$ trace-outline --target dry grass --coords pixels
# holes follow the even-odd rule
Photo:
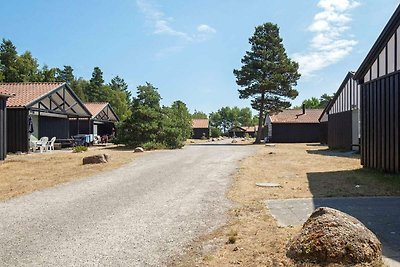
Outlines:
[[[132,153],[132,150],[125,150],[121,147],[113,147],[103,148],[90,148],[87,152],[81,153],[72,153],[72,151],[57,151],[53,153],[39,153],[19,155],[10,155],[4,162],[0,164],[0,200],[5,200],[20,195],[70,181],[75,180],[119,167],[133,160],[137,154]],[[81,164],[83,157],[90,155],[98,154],[100,153],[108,153],[111,157],[111,162],[106,164],[86,165]]]
[[[396,195],[400,195],[400,177],[388,175],[377,172],[362,170],[358,156],[343,153],[326,151],[326,147],[313,145],[297,144],[281,144],[274,147],[260,146],[257,154],[243,161],[230,190],[226,195],[237,205],[229,211],[230,219],[226,225],[208,235],[202,236],[191,245],[184,256],[174,260],[170,265],[177,266],[287,266],[296,266],[285,255],[285,247],[289,239],[300,230],[300,226],[284,228],[279,227],[264,204],[266,199],[278,199],[314,197]],[[259,182],[272,182],[281,184],[282,188],[262,188],[254,185]],[[232,233],[236,233],[234,243],[229,242]],[[213,249],[209,250],[210,244],[213,244]],[[310,264],[305,264],[301,266],[313,266]]]

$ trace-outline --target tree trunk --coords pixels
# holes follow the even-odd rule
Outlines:
[[[264,101],[265,97],[264,92],[261,96],[261,102],[259,116],[258,128],[257,135],[256,139],[254,143],[256,144],[260,144],[261,142],[263,130],[263,126],[264,122],[263,118],[264,110]]]

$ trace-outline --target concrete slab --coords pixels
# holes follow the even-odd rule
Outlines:
[[[271,212],[272,216],[276,219],[279,225],[285,227],[299,225],[303,224],[315,209],[319,207],[330,207],[344,212],[358,219],[377,235],[383,245],[383,252],[386,262],[390,266],[400,266],[400,197],[359,197],[355,198],[316,198],[298,199],[276,200],[270,200],[266,201],[267,206]]]

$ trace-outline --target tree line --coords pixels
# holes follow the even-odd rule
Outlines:
[[[94,67],[91,80],[86,80],[81,77],[77,78],[74,74],[74,70],[70,65],[65,65],[60,68],[57,67],[51,68],[45,64],[41,68],[37,60],[28,50],[19,55],[16,47],[11,40],[2,39],[0,47],[0,82],[64,82],[68,83],[79,98],[86,102],[109,102],[112,106],[119,118],[123,120],[130,115],[131,94],[126,83],[123,78],[117,76],[111,79],[109,83],[104,82],[103,73],[99,67]]]

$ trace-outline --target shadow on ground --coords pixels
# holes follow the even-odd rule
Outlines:
[[[336,157],[355,158],[360,158],[360,155],[357,153],[353,151],[348,151],[332,150],[325,148],[321,149],[319,149],[307,150],[307,153],[312,154],[325,156]]]
[[[327,172],[318,173],[318,172],[307,174],[310,190],[313,195],[312,203],[314,209],[322,206],[335,208],[349,214],[358,219],[371,230],[375,233],[382,243],[384,250],[384,256],[400,263],[400,197],[390,198],[389,196],[400,196],[400,176],[385,174],[381,172],[363,169],[355,170]],[[374,196],[387,196],[377,198]]]
[[[242,143],[244,144],[238,143],[200,143],[198,144],[188,144],[191,146],[251,146],[255,144]]]

